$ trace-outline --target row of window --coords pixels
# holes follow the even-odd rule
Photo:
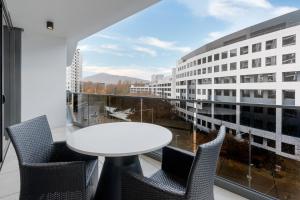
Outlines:
[[[204,68],[187,72],[182,73],[176,75],[176,78],[181,78],[198,75],[215,72],[214,73],[220,72],[220,66],[218,65],[217,65],[212,68],[213,67]],[[292,64],[296,62],[296,56],[295,52],[290,54],[286,54],[282,55],[282,64]],[[265,66],[273,66],[277,64],[277,57],[275,56],[270,56],[265,58]],[[255,58],[257,59],[252,59],[252,68],[262,67],[262,59],[260,58]],[[245,61],[240,61],[240,69],[245,69],[249,68],[249,64],[248,60],[243,60]],[[237,68],[237,64],[238,63],[234,62],[229,64],[229,70],[236,70]],[[228,65],[226,64],[222,64],[224,65],[221,65],[221,71],[228,71]]]
[[[152,85],[154,86],[150,85],[148,86],[150,87],[170,87],[171,85],[171,83],[166,83],[164,84]]]
[[[276,74],[274,73],[269,73],[265,74],[257,74],[245,75],[241,75],[241,79],[240,82],[243,83],[248,83],[267,82],[276,82]],[[291,72],[283,72],[282,75],[282,81],[285,82],[296,82],[300,81],[300,71],[295,71]],[[225,84],[236,83],[236,76],[227,76],[225,77],[215,77],[214,80],[214,84]],[[212,78],[201,78],[203,79],[198,79],[198,85],[212,84]],[[185,81],[180,81],[182,82],[176,82],[176,85],[185,85]],[[180,83],[182,84],[177,84]]]
[[[180,66],[177,70],[179,71],[198,65],[204,64],[208,62],[217,61],[221,59],[225,59],[229,57],[227,56],[233,57],[237,56],[238,52],[237,49],[233,49],[229,51],[229,55],[228,56],[228,51],[222,52],[221,55],[218,53],[207,57],[203,57],[202,59],[195,60],[186,64],[187,65]],[[290,36],[283,37],[282,40],[282,45],[283,47],[293,45],[297,44],[296,43],[296,35],[288,35]],[[273,39],[265,42],[265,50],[269,50],[277,48],[277,39]],[[252,53],[254,53],[262,51],[262,43],[255,43],[257,44],[252,44]],[[244,47],[240,47],[240,55],[245,55],[249,53],[249,46],[242,46]]]
[[[241,98],[257,98],[272,99],[276,99],[276,91],[274,90],[241,90]],[[215,91],[215,96],[229,96],[236,97],[236,90],[222,90],[218,89],[216,90]],[[291,99],[295,100],[295,91],[293,90],[284,90],[283,89],[282,94],[283,99]],[[207,89],[196,89],[198,90],[193,89],[189,89],[188,92],[190,94],[196,94],[196,90],[198,95],[206,95],[207,93]],[[181,89],[176,89],[176,92],[179,93],[185,94],[185,91],[187,90],[181,91],[179,90]],[[211,91],[209,88],[208,90],[211,95]],[[179,97],[178,95],[178,99],[180,99]]]

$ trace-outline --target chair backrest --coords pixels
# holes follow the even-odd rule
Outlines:
[[[186,194],[189,199],[202,199],[209,200],[213,199],[213,189],[214,181],[216,170],[217,163],[219,156],[220,150],[225,137],[225,127],[221,126],[217,137],[212,141],[208,143],[200,145],[196,153],[189,176],[187,184],[187,189]]]
[[[51,131],[46,116],[42,116],[11,126],[7,128],[8,134],[12,142],[16,152],[19,160],[19,164],[22,165],[25,163],[41,163],[49,161],[51,154],[53,141]]]

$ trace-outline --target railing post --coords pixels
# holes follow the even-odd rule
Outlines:
[[[140,114],[141,120],[141,124],[143,121],[143,98],[140,98],[140,107],[141,105],[140,112],[141,112]]]
[[[153,109],[154,108],[151,109],[152,113],[152,125],[154,122]]]
[[[90,118],[89,109],[90,111],[89,104],[89,96],[90,96],[88,93],[87,98],[87,105],[88,113],[87,111],[88,116],[87,120],[88,118],[88,127],[90,124]]]

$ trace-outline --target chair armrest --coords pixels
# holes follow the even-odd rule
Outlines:
[[[133,173],[123,173],[122,176],[122,199],[125,200],[155,200],[159,199],[168,200],[180,200],[184,199],[185,193],[185,192],[175,190],[174,188],[171,188],[164,185],[149,178]]]
[[[60,141],[62,142],[57,142],[53,143],[53,148],[54,152],[53,152],[51,160],[55,162],[60,162],[77,161],[84,161],[95,160],[99,158],[95,156],[93,156],[85,155],[74,151],[67,147],[67,145],[65,141]]]
[[[56,192],[75,191],[81,191],[85,189],[86,176],[85,175],[85,165],[84,161],[77,161],[75,162],[65,162],[47,163],[25,164],[21,167],[21,180],[22,186],[28,195],[32,195]]]
[[[162,159],[162,170],[175,176],[187,181],[191,168],[192,164],[194,160],[194,155],[193,153],[178,149],[178,148],[168,146],[163,148]]]

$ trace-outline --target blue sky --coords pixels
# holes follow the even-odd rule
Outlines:
[[[81,50],[83,57],[83,76],[87,76],[102,72],[120,75],[132,76],[149,80],[152,74],[162,73],[167,74],[171,72],[171,68],[176,66],[176,61],[189,52],[207,43],[225,35],[249,26],[280,15],[293,11],[300,8],[300,0],[162,0],[162,1],[95,34],[81,41],[78,46]]]

